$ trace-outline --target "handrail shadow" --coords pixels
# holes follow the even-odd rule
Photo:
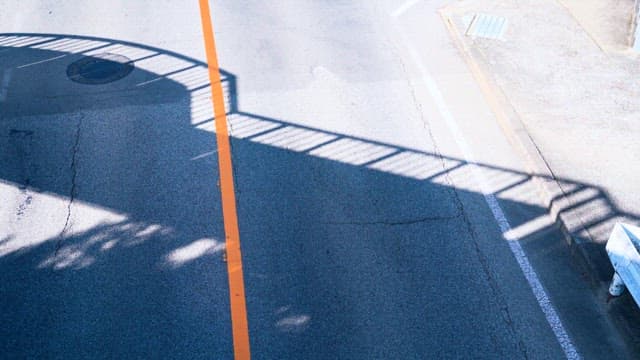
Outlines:
[[[173,350],[158,337],[145,344],[141,336],[151,327],[176,327],[171,338],[193,351],[181,357],[229,348],[230,337],[217,338],[211,346],[208,331],[193,330],[196,325],[210,330],[211,323],[220,324],[212,331],[225,333],[227,294],[222,288],[212,297],[222,309],[210,311],[201,288],[225,282],[224,239],[219,196],[213,179],[216,175],[214,124],[206,63],[183,55],[136,43],[100,38],[58,34],[0,33],[0,76],[10,70],[14,79],[0,107],[0,190],[13,193],[20,203],[4,205],[21,227],[0,231],[0,289],[3,294],[2,307],[27,317],[30,311],[48,312],[70,323],[78,320],[76,314],[54,314],[65,309],[66,288],[49,284],[52,276],[71,288],[79,286],[90,295],[72,304],[80,314],[90,313],[90,306],[101,306],[126,318],[127,332],[117,340],[123,349],[138,349],[142,355],[163,355]],[[347,225],[404,226],[440,221],[456,221],[465,215],[454,199],[460,196],[482,197],[474,185],[464,181],[472,171],[482,171],[490,181],[490,191],[506,206],[526,206],[534,218],[514,219],[513,228],[526,228],[549,210],[537,205],[531,192],[533,181],[557,181],[565,191],[550,201],[560,204],[560,212],[573,214],[582,221],[567,230],[591,242],[603,258],[603,281],[611,275],[603,248],[609,231],[620,219],[638,223],[640,215],[619,210],[603,188],[583,182],[528,173],[486,163],[469,163],[463,159],[369,139],[332,132],[244,111],[239,104],[238,79],[229,71],[221,70],[233,150],[239,177],[258,179],[238,184],[240,221],[247,238],[259,238],[266,231],[283,232],[290,239],[305,236],[259,225],[246,201],[257,201],[256,209],[273,210],[278,222],[297,221],[308,226]],[[63,71],[74,59],[105,52],[128,56],[137,68],[126,79],[94,88],[68,82]],[[46,340],[30,338],[28,332],[47,325],[47,319],[31,319],[34,324],[18,331],[4,327],[0,336],[13,339],[4,350],[30,349]],[[28,219],[35,204],[65,212],[46,219],[66,219],[56,234],[40,234],[35,228],[42,224]],[[182,312],[193,324],[176,324],[167,316],[150,325],[138,315],[162,311],[167,301],[176,301]],[[249,258],[260,265],[284,247],[271,238],[272,249],[255,249]],[[103,298],[100,293],[77,284],[98,282],[124,299]],[[104,324],[97,336],[109,334],[119,326],[103,318],[90,319]],[[174,276],[189,280],[188,289],[175,289],[168,279]],[[548,224],[524,234],[523,239],[535,239],[550,229]],[[341,214],[312,211],[304,204],[313,202],[313,209],[340,207]],[[347,195],[343,204],[324,195],[331,191]],[[47,345],[43,348],[62,353],[69,344]],[[428,192],[431,205],[415,201]],[[394,209],[394,218],[379,210],[383,206]],[[332,173],[337,179],[325,179],[316,173]],[[6,310],[0,321],[12,322]],[[385,189],[393,191],[395,200],[385,195]],[[89,345],[86,355],[100,350]],[[148,308],[147,298],[159,298]],[[352,194],[365,188],[371,190],[366,194]],[[49,291],[40,298],[39,286]],[[249,270],[249,280],[260,275]],[[127,269],[123,274],[109,269]],[[285,199],[285,193],[298,201]],[[300,247],[307,245],[290,240]]]

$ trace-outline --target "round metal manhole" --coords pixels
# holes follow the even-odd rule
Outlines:
[[[85,57],[70,64],[67,69],[67,75],[69,79],[75,82],[85,84],[104,84],[116,81],[125,77],[133,71],[134,67],[133,61],[126,57],[121,55],[109,53],[104,53]]]

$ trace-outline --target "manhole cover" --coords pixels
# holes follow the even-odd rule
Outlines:
[[[133,62],[125,56],[109,53],[103,53],[82,58],[69,65],[67,69],[67,75],[69,79],[75,82],[85,84],[106,84],[123,78],[129,74],[134,68]]]

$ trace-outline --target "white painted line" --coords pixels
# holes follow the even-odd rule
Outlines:
[[[470,165],[476,182],[480,185],[485,201],[491,210],[493,216],[510,248],[534,295],[567,359],[575,360],[582,359],[567,333],[555,309],[520,244],[518,238],[512,235],[512,229],[497,199],[490,190],[490,184],[488,180],[482,173],[476,164],[475,157],[458,124],[448,107],[440,90],[431,74],[424,64],[419,54],[407,39],[402,37],[412,58],[419,70],[430,95],[433,99],[440,114],[444,120],[456,143],[463,153],[465,159]]]
[[[19,66],[17,68],[21,69],[27,67],[36,65],[55,60],[65,57],[68,54],[64,54],[58,56],[43,60],[27,64]]]
[[[410,8],[419,2],[419,0],[409,0],[390,14],[392,17],[396,18],[400,16]]]
[[[216,151],[218,150],[214,150],[214,151],[205,152],[205,153],[198,155],[190,159],[192,161],[198,160],[212,155],[218,152]]]
[[[11,68],[3,70],[3,73],[0,85],[0,102],[4,102],[6,99],[8,94],[8,90],[11,78],[12,73],[12,69]]]

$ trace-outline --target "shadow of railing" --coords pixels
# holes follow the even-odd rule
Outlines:
[[[472,168],[479,168],[489,180],[489,192],[499,199],[503,198],[502,194],[532,185],[536,190],[541,186],[538,182],[557,182],[560,193],[553,194],[546,205],[549,209],[553,207],[557,223],[560,215],[565,215],[562,225],[569,234],[582,246],[597,248],[592,260],[597,262],[601,271],[597,277],[602,281],[609,281],[612,273],[604,248],[611,230],[617,221],[637,223],[640,218],[638,214],[622,211],[613,204],[605,190],[597,186],[564,178],[556,178],[546,175],[529,173],[483,163],[470,163],[463,159],[398,146],[369,139],[365,139],[313,128],[240,111],[231,112],[229,119],[231,135],[235,138],[351,165],[417,180],[449,185],[447,177],[465,178],[471,176]],[[463,190],[478,191],[470,187]]]
[[[0,34],[0,76],[13,76],[0,105],[0,191],[11,192],[20,203],[5,205],[20,228],[6,229],[0,233],[0,289],[3,294],[4,324],[10,323],[13,316],[66,310],[66,288],[49,282],[54,275],[69,287],[89,294],[88,298],[72,303],[78,314],[63,313],[61,321],[78,322],[96,305],[121,316],[125,324],[114,324],[94,314],[90,321],[106,322],[98,333],[111,335],[118,328],[129,329],[118,338],[118,349],[137,349],[146,356],[174,351],[158,334],[144,339],[150,328],[175,327],[173,339],[192,351],[185,356],[231,348],[229,336],[210,340],[210,332],[228,333],[223,325],[229,321],[226,289],[217,289],[216,295],[203,294],[202,289],[225,281],[223,230],[219,196],[211,178],[216,176],[214,122],[206,63],[179,54],[135,43],[82,36],[39,34]],[[239,101],[238,80],[231,72],[221,71],[235,164],[241,168],[236,177],[258,177],[257,181],[238,184],[241,231],[250,239],[274,231],[300,248],[299,235],[258,225],[242,201],[257,201],[257,209],[274,210],[274,223],[300,222],[309,226],[346,225],[404,226],[432,221],[453,221],[460,218],[463,210],[455,204],[456,193],[479,198],[488,191],[506,206],[528,206],[531,218],[510,219],[521,239],[535,238],[551,227],[539,218],[547,216],[532,185],[537,181],[557,181],[564,191],[550,200],[563,212],[581,220],[566,229],[594,247],[602,258],[602,281],[611,276],[603,246],[614,223],[622,219],[637,223],[640,216],[617,209],[603,188],[569,179],[556,179],[483,163],[469,163],[463,159],[320,129],[242,111]],[[65,78],[65,66],[79,58],[106,52],[128,57],[137,67],[126,79],[96,87],[72,83]],[[11,338],[10,350],[23,348],[41,355],[35,345],[46,342],[46,335],[34,340],[28,333],[46,327],[52,319],[40,318],[21,329],[3,327],[2,337]],[[41,223],[27,220],[36,205],[65,212],[58,230],[40,231]],[[286,248],[275,239],[266,239],[270,249],[252,249],[247,258],[258,265]],[[152,321],[150,314],[161,313],[169,301],[177,302],[183,315],[193,324],[177,324],[168,316]],[[471,180],[473,171],[481,171],[490,183],[482,190]],[[97,283],[120,298],[102,296],[86,286]],[[188,280],[187,289],[175,289],[168,279],[174,276]],[[309,202],[314,209],[341,207],[342,214],[308,210]],[[52,345],[48,342],[44,348],[63,352],[66,344]],[[325,194],[339,191],[347,200],[342,201]],[[212,300],[221,305],[217,311],[206,310]],[[428,192],[432,204],[420,204],[420,200]],[[334,174],[335,178],[315,176],[316,172]],[[451,259],[451,266],[464,266],[461,260]],[[327,322],[335,315],[323,309]],[[89,346],[86,355],[100,351]],[[396,198],[385,195],[390,188]],[[250,282],[255,272],[247,271]],[[387,206],[394,211],[378,211]]]

